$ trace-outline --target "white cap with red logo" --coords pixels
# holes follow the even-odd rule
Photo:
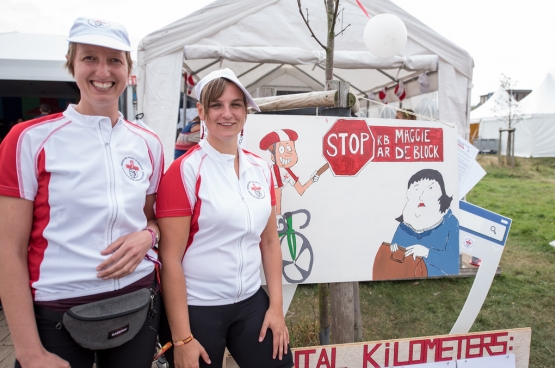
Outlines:
[[[100,46],[117,50],[126,51],[131,51],[131,47],[129,37],[127,31],[123,25],[116,23],[110,23],[102,20],[82,17],[78,17],[75,21],[71,28],[67,42],[85,44]]]

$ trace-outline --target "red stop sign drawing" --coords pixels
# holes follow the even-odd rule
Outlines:
[[[356,176],[365,165],[374,158],[374,137],[365,120],[338,119],[330,129],[323,137],[323,154],[335,176]]]

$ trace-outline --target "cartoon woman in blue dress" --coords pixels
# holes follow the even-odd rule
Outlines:
[[[431,169],[423,169],[415,174],[409,179],[407,193],[407,201],[401,216],[396,219],[400,223],[393,237],[391,244],[391,252],[397,251],[399,246],[406,248],[405,257],[413,256],[413,258],[422,257],[427,267],[428,276],[439,276],[455,274],[459,274],[459,224],[457,219],[449,208],[453,198],[446,194],[444,182],[442,175],[439,171]]]

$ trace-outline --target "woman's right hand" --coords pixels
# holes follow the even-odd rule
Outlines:
[[[174,364],[176,368],[199,368],[199,361],[200,357],[208,364],[212,364],[207,353],[201,344],[195,339],[186,344],[181,346],[174,347]]]
[[[49,352],[42,348],[42,352],[37,356],[24,356],[20,358],[16,356],[22,368],[70,368],[70,364],[58,356]]]

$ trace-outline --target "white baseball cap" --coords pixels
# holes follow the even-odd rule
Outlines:
[[[260,112],[260,109],[254,101],[252,97],[235,75],[229,68],[222,69],[213,71],[200,80],[195,86],[195,92],[198,99],[200,100],[202,91],[205,85],[211,81],[220,78],[224,78],[232,82],[240,88],[243,92],[246,98],[247,104],[249,106]]]
[[[108,22],[94,18],[78,17],[75,21],[70,30],[69,36],[66,40],[72,43],[77,43],[93,45],[124,51],[131,51],[131,48],[128,34],[124,26],[120,24]]]

